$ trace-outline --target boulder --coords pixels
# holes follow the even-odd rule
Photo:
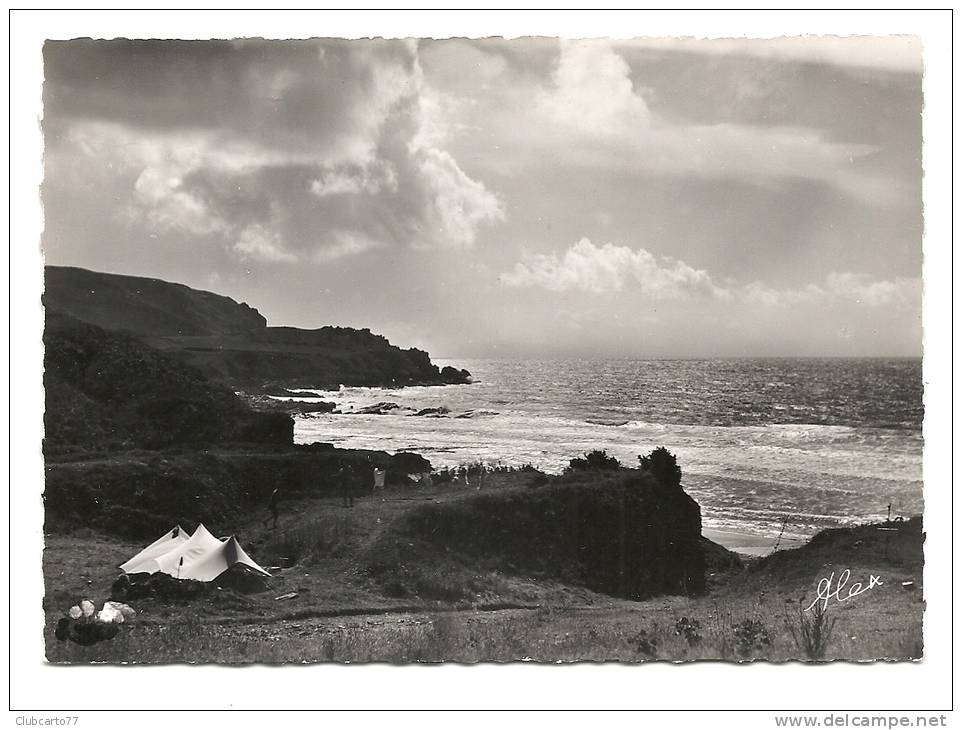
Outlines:
[[[425,416],[444,417],[450,412],[448,408],[441,406],[440,407],[424,408],[413,415],[417,416]]]
[[[360,408],[353,412],[356,414],[375,415],[384,415],[399,409],[400,407],[397,403],[391,402],[378,402],[378,403]]]
[[[464,369],[458,369],[451,366],[445,366],[440,370],[441,380],[446,384],[467,384],[472,382],[471,376],[470,372]]]

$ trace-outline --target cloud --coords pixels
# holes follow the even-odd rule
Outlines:
[[[385,246],[469,248],[475,244],[479,228],[505,220],[502,202],[481,181],[468,176],[444,145],[447,123],[444,100],[425,80],[414,41],[280,43],[242,41],[211,46],[78,43],[77,54],[101,56],[89,62],[101,69],[103,77],[74,76],[60,65],[50,71],[45,92],[49,115],[48,155],[77,169],[106,163],[119,179],[133,181],[125,196],[117,199],[123,220],[131,226],[179,234],[221,245],[241,260],[266,262],[329,261]],[[157,79],[176,78],[179,97]],[[111,62],[128,61],[127,75],[119,73]],[[53,56],[71,57],[64,45],[55,45]],[[170,103],[163,107],[147,90]],[[138,63],[146,55],[152,63]]]
[[[142,218],[148,227],[163,230],[175,230],[202,237],[226,231],[229,227],[227,222],[212,214],[205,201],[183,186],[182,171],[175,166],[160,165],[153,167],[145,167],[134,182],[132,206],[125,212],[130,219]]]
[[[246,228],[241,232],[239,240],[233,245],[233,250],[244,260],[268,262],[294,262],[298,260],[298,256],[285,250],[280,237],[276,231],[270,230],[259,224],[254,224]]]
[[[715,285],[706,271],[693,268],[681,261],[663,257],[659,259],[645,249],[634,250],[626,246],[616,246],[610,243],[598,247],[586,238],[582,238],[560,257],[556,255],[530,255],[516,265],[513,270],[502,275],[500,280],[509,287],[537,286],[555,292],[578,290],[594,294],[617,292],[631,286],[654,299],[678,299],[697,295],[703,297],[726,297],[726,292]]]
[[[775,289],[761,282],[753,282],[743,286],[740,291],[740,299],[748,304],[759,305],[767,307],[785,307],[827,299],[827,292],[817,284],[810,284],[800,289]]]
[[[661,116],[632,84],[632,68],[607,40],[562,41],[558,61],[550,83],[539,92],[534,109],[535,120],[514,122],[533,130],[528,149],[537,156],[562,154],[575,165],[637,174],[641,170],[667,176],[709,179],[732,179],[758,186],[772,187],[801,179],[827,184],[848,195],[871,202],[897,201],[899,190],[887,180],[864,170],[859,164],[878,151],[873,145],[829,140],[819,130],[801,127],[732,124],[694,124]]]
[[[870,308],[911,303],[920,303],[922,298],[922,280],[917,277],[897,277],[893,279],[875,279],[866,273],[840,272],[831,272],[827,276],[823,284],[812,283],[801,289],[773,289],[758,281],[744,286],[737,292],[740,299],[749,303],[777,307],[787,307],[799,304],[832,301],[845,301]]]
[[[552,78],[552,88],[542,91],[538,99],[539,112],[561,124],[571,125],[591,134],[607,135],[615,133],[630,133],[639,126],[647,126],[651,120],[646,102],[634,91],[630,76],[631,70],[626,61],[605,42],[587,41],[562,41],[560,57]]]
[[[580,292],[597,295],[631,290],[653,300],[677,300],[704,299],[769,307],[784,307],[812,303],[848,302],[872,308],[921,302],[921,279],[909,277],[880,280],[863,273],[833,272],[821,284],[811,283],[799,289],[776,289],[759,282],[718,284],[707,271],[695,268],[677,259],[655,256],[644,248],[634,249],[609,243],[597,246],[585,237],[561,254],[543,254],[527,255],[511,270],[500,275],[501,283],[511,288],[536,287],[553,292]]]
[[[234,236],[241,228],[232,217],[237,206],[230,203],[239,197],[235,188],[218,183],[250,177],[264,168],[311,163],[310,156],[268,147],[243,140],[227,138],[211,130],[188,130],[143,131],[115,122],[84,121],[73,122],[63,144],[52,149],[49,154],[69,157],[75,172],[94,166],[106,168],[118,179],[133,179],[128,198],[120,200],[116,213],[128,223],[192,235],[201,238],[219,235]],[[251,201],[245,199],[241,208],[247,207]]]
[[[746,56],[756,58],[830,65],[922,74],[922,54],[921,39],[916,36],[809,36],[800,36],[759,39],[742,38],[703,39],[683,38],[641,38],[628,42],[629,47],[722,56]]]
[[[349,231],[333,231],[332,236],[332,242],[318,249],[312,257],[314,261],[329,262],[347,256],[351,256],[384,247],[384,243],[367,236]]]
[[[498,198],[486,189],[483,184],[472,179],[462,171],[453,157],[445,151],[432,148],[419,150],[419,167],[431,192],[434,211],[437,217],[440,236],[434,239],[444,245],[456,248],[468,248],[474,245],[476,231],[481,225],[496,223],[505,219],[504,211]]]
[[[367,166],[344,166],[327,171],[319,178],[312,181],[310,189],[313,194],[322,197],[329,195],[339,195],[376,194],[382,190],[396,191],[397,185],[397,178],[393,167],[388,161],[378,160]]]
[[[882,306],[894,303],[901,303],[921,300],[921,278],[901,277],[891,280],[874,280],[869,275],[849,272],[837,273],[833,272],[827,277],[826,288],[832,295],[872,307]]]

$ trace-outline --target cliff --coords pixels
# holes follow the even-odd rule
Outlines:
[[[431,363],[428,353],[415,349],[402,349],[366,329],[331,327],[307,330],[290,327],[267,327],[267,321],[257,310],[229,298],[161,280],[94,272],[78,268],[49,266],[45,268],[46,288],[43,299],[48,314],[63,314],[107,330],[122,331],[236,389],[274,391],[287,387],[387,386],[468,382],[469,373],[448,368],[443,373]]]
[[[396,386],[416,384],[439,384],[443,382],[437,367],[432,364],[427,353],[416,349],[403,350],[392,345],[383,337],[366,330],[332,327],[309,330],[286,327],[266,327],[243,335],[164,337],[149,337],[144,340],[155,348],[171,354],[196,367],[209,377],[247,391],[281,392],[286,388],[336,388],[340,385],[357,386]]]

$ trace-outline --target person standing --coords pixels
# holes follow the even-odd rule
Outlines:
[[[342,464],[338,471],[338,476],[342,498],[342,507],[354,507],[354,502],[353,485],[352,481],[353,475],[350,466]]]
[[[280,498],[279,493],[279,487],[276,487],[272,492],[270,497],[269,506],[270,516],[264,519],[263,523],[266,527],[267,522],[272,518],[273,520],[273,525],[272,529],[276,529],[279,515],[279,502]]]

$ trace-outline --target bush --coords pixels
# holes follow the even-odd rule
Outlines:
[[[691,619],[684,617],[676,622],[673,633],[677,636],[683,637],[690,647],[701,643],[702,637],[700,632],[701,626],[700,622],[696,619]]]
[[[676,457],[663,447],[659,447],[646,456],[638,455],[641,470],[652,475],[660,486],[672,488],[681,486],[682,470],[677,463]]]
[[[654,628],[651,634],[646,630],[642,629],[632,640],[637,652],[642,654],[650,658],[654,658],[657,654],[659,641],[657,635],[654,634]]]
[[[767,629],[760,620],[747,618],[734,627],[736,650],[741,657],[748,657],[758,652],[763,652],[771,646],[771,637]]]
[[[793,617],[786,614],[785,623],[796,645],[810,661],[823,661],[837,619],[827,617],[827,610],[823,603],[817,603],[809,610],[802,609],[801,602],[797,608],[797,615]]]
[[[605,450],[594,450],[584,455],[584,458],[578,457],[571,459],[566,471],[584,471],[588,470],[601,471],[612,471],[621,468],[621,465],[616,458],[607,454]]]

